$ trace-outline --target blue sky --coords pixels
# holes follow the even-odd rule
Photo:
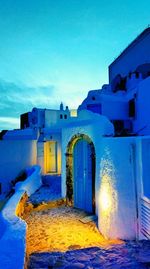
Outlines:
[[[0,129],[15,128],[19,127],[19,115],[32,109],[32,107],[54,108],[58,108],[60,102],[62,101],[71,108],[77,108],[87,94],[88,90],[93,89],[99,89],[104,84],[108,82],[108,66],[113,60],[150,22],[150,0],[136,1],[102,0],[15,0],[0,0],[0,103]]]

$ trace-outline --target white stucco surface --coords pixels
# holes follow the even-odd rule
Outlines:
[[[121,92],[113,93],[101,90],[92,90],[94,91],[90,91],[87,96],[79,107],[79,111],[84,109],[88,109],[88,105],[97,106],[101,106],[101,114],[107,117],[111,120],[118,120],[116,119],[124,120],[128,119],[128,103],[126,99],[126,94],[123,92]],[[94,100],[92,99],[94,96]]]
[[[102,133],[103,123],[95,126],[93,121],[92,127],[90,124],[77,126],[73,126],[70,128],[63,129],[62,136],[63,143],[62,164],[63,169],[62,176],[62,195],[66,196],[66,158],[65,154],[67,150],[68,143],[74,135],[84,134],[88,136],[94,144],[96,155],[96,165],[95,186],[96,214],[98,215],[99,225],[99,229],[102,233],[105,236],[112,239],[118,238],[131,240],[139,237],[138,217],[140,208],[140,203],[142,187],[142,179],[141,152],[142,138],[138,137],[122,137],[118,138],[110,137],[102,137],[107,134],[103,131],[103,136]]]
[[[96,153],[96,162],[97,164],[98,156],[99,142],[101,137],[106,135],[107,136],[112,136],[114,131],[113,126],[109,120],[105,117],[86,110],[83,110],[79,112],[78,119],[73,123],[67,126],[62,131],[62,142],[63,140],[62,149],[62,180],[61,184],[62,190],[62,196],[65,197],[66,193],[66,158],[65,153],[67,152],[67,148],[68,144],[75,135],[79,135],[82,134],[86,135],[90,138],[94,145]],[[98,175],[96,171],[96,181]]]
[[[21,199],[26,191],[29,196],[38,189],[41,185],[41,173],[40,175],[41,168],[38,166],[33,166],[32,169],[28,169],[29,175],[32,171],[32,174],[23,182],[18,183],[17,185],[15,194],[11,197],[3,209],[0,214],[0,228],[1,226],[0,233],[0,268],[4,269],[23,269],[24,267],[26,252],[26,229],[27,227],[26,222],[19,218],[16,214],[16,209]]]
[[[31,141],[23,140],[7,140],[3,140],[1,141],[0,142],[0,183],[2,183],[2,195],[0,195],[0,199],[4,199],[2,198],[7,194],[10,189],[10,182],[15,179],[21,171],[22,171],[27,167],[36,164],[37,152],[36,154],[37,150],[36,141],[30,140]]]
[[[15,191],[17,192],[21,190],[22,190],[26,191],[28,196],[29,196],[35,192],[36,190],[40,188],[42,184],[41,175],[41,170],[40,166],[36,165],[31,168],[29,168],[33,170],[30,176],[28,176],[26,180],[22,182],[17,182],[15,186]],[[27,172],[27,169],[26,170]]]
[[[18,217],[16,216],[15,211],[16,213],[16,208],[20,200],[24,193],[23,189],[20,191],[16,192],[7,203],[3,210],[2,210],[0,218],[0,223],[2,220],[4,224],[5,222],[5,227],[4,232],[0,240],[0,268],[11,269],[24,269],[26,241],[25,243],[26,237],[26,223]]]
[[[5,140],[33,140],[37,138],[37,133],[38,135],[37,128],[33,129],[31,128],[27,128],[25,129],[11,130],[7,131],[3,138]]]
[[[98,206],[98,210],[99,228],[103,235],[109,238],[132,239],[136,239],[137,227],[137,202],[136,197],[137,193],[136,178],[136,169],[137,161],[135,153],[136,147],[136,138],[102,138],[101,141],[100,152],[99,175],[99,186],[97,186],[97,194],[99,201]]]
[[[136,114],[134,119],[133,120],[133,131],[139,135],[149,135],[150,133],[150,118],[149,116],[150,112],[149,95],[150,81],[150,77],[149,77],[140,82],[137,88],[136,107]]]

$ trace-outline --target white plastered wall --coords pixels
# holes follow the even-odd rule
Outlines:
[[[79,119],[83,119],[80,122],[80,120],[71,125],[68,125],[68,127],[62,129],[62,182],[61,186],[62,190],[62,196],[65,197],[66,195],[66,155],[68,143],[70,142],[75,135],[78,135],[83,134],[89,137],[93,143],[95,148],[96,158],[96,166],[95,185],[95,195],[96,211],[98,207],[97,204],[98,204],[97,187],[99,179],[99,165],[100,161],[99,157],[100,157],[99,153],[100,147],[100,140],[102,136],[109,135],[113,135],[113,126],[108,120],[105,116],[98,115],[89,111],[81,111],[80,114]],[[85,117],[87,120],[89,116],[89,120],[85,121]]]
[[[0,181],[2,184],[2,194],[0,198],[3,198],[3,194],[5,194],[9,191],[10,185],[11,180],[12,180],[23,170],[28,166],[30,166],[36,164],[37,150],[36,141],[34,140],[4,140],[0,141]]]

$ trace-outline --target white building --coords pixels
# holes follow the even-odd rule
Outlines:
[[[147,28],[119,55],[109,67],[109,85],[105,85],[99,90],[90,91],[87,97],[79,107],[79,110],[83,109],[87,109],[100,114],[107,116],[113,123],[116,131],[116,135],[146,135],[150,134],[150,119],[149,115],[150,113],[149,96],[150,74],[150,53],[149,49],[150,41],[150,28]]]
[[[76,117],[73,118],[67,106],[64,110],[62,103],[59,110],[43,109],[33,108],[32,112],[21,115],[21,129],[7,132],[3,137],[0,146],[5,148],[9,147],[8,151],[13,155],[13,168],[10,173],[6,173],[7,166],[12,167],[12,162],[5,153],[1,159],[0,176],[1,182],[2,196],[7,192],[8,184],[17,171],[30,164],[40,164],[43,174],[57,175],[61,175],[62,183],[62,196],[67,198],[75,207],[83,209],[90,213],[97,213],[99,220],[99,229],[106,236],[112,238],[133,239],[150,238],[150,188],[149,177],[150,171],[149,167],[150,145],[150,95],[149,91],[150,85],[150,54],[149,50],[150,42],[150,28],[148,28],[133,41],[109,67],[109,85],[104,85],[101,89],[90,91],[87,97],[78,108],[78,112]],[[23,154],[21,151],[26,142],[29,148],[26,152],[23,159],[15,159],[16,153]],[[11,150],[10,146],[11,142],[13,146]]]

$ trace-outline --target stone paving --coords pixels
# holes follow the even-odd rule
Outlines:
[[[35,205],[44,204],[45,208],[39,206],[33,207],[31,213],[25,216],[25,220],[28,224],[27,235],[27,255],[29,258],[28,269],[50,269],[54,268],[63,269],[77,269],[79,268],[92,269],[150,269],[150,241],[134,242],[127,242],[110,240],[106,240],[99,232],[95,222],[89,222],[85,224],[81,220],[87,215],[83,211],[71,208],[64,205],[56,208],[49,208],[49,202],[61,198],[60,191],[60,180],[51,182],[49,186],[42,186],[35,194],[30,197],[29,203],[33,203]],[[45,178],[46,183],[49,182],[49,178]]]
[[[29,262],[28,269],[49,269],[53,268],[62,269],[78,269],[82,268],[89,269],[146,269],[150,268],[150,261],[149,257],[150,247],[150,241],[145,241],[138,243],[133,242],[129,242],[125,244],[112,246],[111,248],[99,248],[97,247],[81,249],[80,250],[68,251],[64,253],[60,252],[48,253],[35,253],[30,256],[30,260]]]
[[[122,243],[121,241],[107,240],[100,234],[95,223],[91,222],[84,224],[80,221],[86,216],[85,212],[65,206],[61,206],[61,207],[37,211],[32,211],[29,215],[25,217],[25,221],[26,221],[28,225],[27,234],[27,252],[29,255],[34,252],[57,251],[63,251],[63,252],[68,250],[77,249],[94,246],[110,246],[110,244],[118,243]]]

